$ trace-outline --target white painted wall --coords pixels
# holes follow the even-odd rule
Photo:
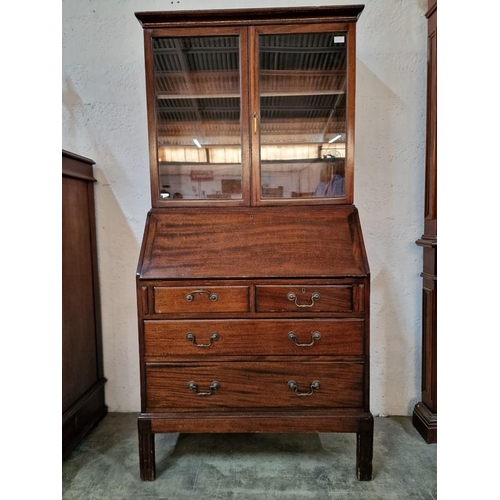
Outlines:
[[[355,204],[359,209],[372,275],[371,407],[374,415],[409,415],[420,393],[421,303],[421,278],[422,250],[413,243],[422,235],[425,125],[426,47],[426,0],[365,0],[366,7],[358,22]],[[329,5],[348,3],[339,1],[219,0],[150,0],[63,0],[63,83],[62,148],[95,160],[97,228],[103,328],[104,371],[107,378],[106,401],[111,412],[140,411],[138,348],[135,291],[135,273],[145,219],[150,206],[148,151],[142,28],[134,15],[135,11],[208,9],[286,6]]]

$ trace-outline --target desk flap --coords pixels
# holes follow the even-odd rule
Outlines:
[[[214,279],[237,278],[308,278],[366,276],[369,272],[357,210],[354,206],[336,206],[299,207],[219,208],[188,208],[154,209],[148,215],[138,271],[140,279]]]

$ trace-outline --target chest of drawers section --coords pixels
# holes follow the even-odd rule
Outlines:
[[[363,408],[366,400],[365,369],[366,318],[364,314],[365,282],[359,280],[309,283],[240,282],[232,285],[218,283],[196,282],[181,286],[166,282],[153,282],[142,285],[139,304],[144,309],[141,322],[142,412],[147,413],[199,413],[199,417],[211,412],[252,412]],[[243,421],[241,431],[245,431]]]

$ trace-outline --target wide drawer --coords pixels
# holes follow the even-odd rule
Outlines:
[[[144,321],[145,355],[146,359],[172,356],[195,355],[207,356],[224,355],[363,355],[364,321],[360,319],[334,320],[330,319],[320,320],[284,319],[282,320],[206,320]]]
[[[166,412],[174,410],[213,410],[241,408],[253,409],[270,408],[304,408],[362,407],[363,401],[363,363],[302,362],[282,363],[260,362],[227,362],[229,363],[170,364],[146,366],[146,412]]]
[[[160,287],[154,287],[154,313],[158,314],[177,313],[210,313],[233,312],[248,312],[250,307],[249,294],[249,287],[245,286],[225,286],[203,287]]]
[[[352,312],[354,308],[353,301],[353,284],[349,285],[309,285],[299,286],[277,285],[262,285],[256,287],[256,308],[257,312],[300,312],[304,313],[313,312]]]

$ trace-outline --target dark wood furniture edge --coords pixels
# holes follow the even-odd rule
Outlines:
[[[424,234],[421,238],[416,241],[416,245],[423,247],[428,247],[430,248],[437,247],[437,237],[426,237]]]
[[[152,210],[149,210],[146,216],[143,233],[141,245],[139,253],[139,256],[136,268],[136,278],[137,280],[141,279],[142,275],[142,270],[145,252],[147,244],[147,238],[149,231],[150,221],[152,213]]]
[[[62,416],[62,421],[63,435],[65,431],[70,435],[69,439],[63,439],[63,445],[62,456],[63,460],[69,456],[71,452],[82,439],[107,415],[108,409],[104,402],[104,387],[107,380],[104,377],[99,380],[82,395]],[[73,424],[76,429],[70,429]],[[79,425],[83,419],[83,425]]]
[[[214,433],[269,432],[276,433],[299,432],[307,433],[322,432],[330,432],[325,425],[337,432],[355,433],[368,431],[373,417],[371,413],[360,410],[330,410],[314,413],[283,411],[253,412],[195,413],[141,413],[138,417],[138,422],[145,421],[151,422],[151,432],[156,433],[174,432],[185,433]]]
[[[364,361],[365,365],[364,376],[364,386],[363,391],[365,395],[365,402],[364,400],[365,408],[364,408],[371,416],[370,409],[370,392],[371,386],[370,382],[371,358],[370,354],[371,336],[370,328],[371,312],[370,295],[371,297],[371,278],[369,273],[365,280],[365,295],[364,299],[365,315],[364,319],[365,327],[364,352],[366,353]]]
[[[89,388],[67,411],[63,413],[62,420],[63,424],[67,422],[73,415],[79,411],[79,408],[92,398],[104,387],[107,380],[106,378],[102,377]]]
[[[434,1],[433,5],[432,3],[431,5],[431,1],[429,0],[429,8],[425,15],[427,19],[428,18],[437,10],[437,1]]]
[[[422,402],[418,402],[415,406],[413,411],[412,420],[413,425],[428,444],[432,444],[437,443],[437,414],[432,413],[430,409]]]
[[[351,232],[352,236],[354,242],[356,237],[358,241],[357,247],[361,249],[361,259],[363,263],[365,275],[370,282],[370,269],[363,234],[361,222],[359,214],[357,207],[353,203],[352,207],[353,211],[348,217],[355,220],[356,222],[350,226],[352,232],[352,228],[356,229],[355,230],[355,237]]]
[[[138,428],[139,453],[140,473],[140,477],[141,481],[154,481],[156,474],[155,445],[155,436],[152,431],[150,419],[143,419],[139,418],[137,422]]]
[[[92,165],[96,163],[91,159],[66,150],[62,149],[62,156],[91,164]]]
[[[134,13],[144,29],[163,27],[188,26],[193,22],[198,26],[214,23],[216,19],[218,25],[259,24],[272,24],[285,21],[302,23],[316,22],[356,22],[365,5],[353,5],[349,6],[331,6],[284,8],[249,9],[228,10],[230,9],[214,10],[139,12]]]
[[[436,40],[437,12],[437,0],[428,0],[428,9],[425,15],[427,19],[427,86],[426,109],[426,139],[424,205],[424,234],[416,241],[417,245],[423,248],[423,265],[424,271],[419,275],[423,278],[422,325],[422,387],[421,400],[414,407],[412,418],[413,425],[421,435],[427,443],[437,443],[437,389],[436,376],[437,354],[436,350],[437,338],[436,319],[437,305],[437,196],[435,187],[437,166],[436,151],[436,116],[437,96],[435,88],[437,76],[437,47],[432,47]]]
[[[94,321],[96,336],[96,353],[97,375],[99,379],[104,379],[103,343],[102,336],[102,320],[101,303],[100,288],[99,267],[97,239],[96,216],[95,202],[94,185],[90,181],[88,184],[88,198],[90,214],[89,221],[91,245],[92,276],[93,286],[94,316]]]
[[[96,163],[90,159],[62,149],[63,164],[62,167],[62,173],[63,177],[70,177],[96,183],[96,180],[93,176],[92,171],[92,167]]]
[[[373,478],[373,450],[374,428],[374,418],[370,413],[370,417],[362,420],[360,420],[360,429],[356,434],[356,467],[357,479],[360,481],[371,481]]]
[[[437,281],[437,277],[436,275],[423,272],[420,275],[424,280],[428,280],[436,282]]]

